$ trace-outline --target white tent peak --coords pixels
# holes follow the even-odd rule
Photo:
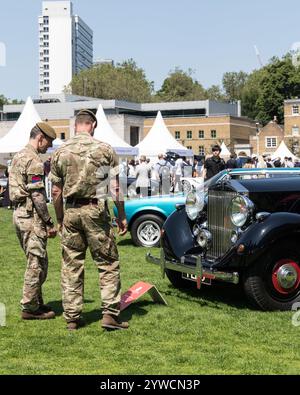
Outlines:
[[[284,141],[285,140],[282,140],[276,151],[273,153],[272,158],[273,159],[280,157],[282,159],[285,157],[291,157],[293,160],[296,159],[296,156],[289,150]]]
[[[98,125],[96,129],[95,128],[94,138],[105,143],[109,144],[113,147],[126,147],[130,148],[131,146],[122,139],[113,129],[109,123],[105,114],[103,108],[101,104],[100,103],[97,111],[96,116],[98,123]]]
[[[109,123],[105,114],[103,108],[100,103],[97,111],[96,116],[98,123],[96,130],[95,128],[94,138],[98,140],[108,144],[112,146],[118,156],[132,156],[137,155],[138,152],[136,148],[134,148],[123,140],[113,129]]]
[[[0,141],[0,153],[14,153],[19,151],[26,146],[29,140],[31,130],[35,125],[36,123],[41,122],[41,119],[35,108],[33,103],[31,97],[28,97],[25,104],[22,112],[18,120],[12,128]]]
[[[222,157],[226,157],[231,155],[231,154],[224,142],[224,140],[221,145],[221,151],[220,156]]]
[[[152,127],[146,136],[136,147],[138,147],[140,155],[145,155],[151,158],[157,157],[160,153],[164,154],[168,151],[172,151],[180,153],[182,155],[190,156],[191,152],[174,138],[168,129],[163,119],[161,112],[159,111],[157,114],[155,121]]]

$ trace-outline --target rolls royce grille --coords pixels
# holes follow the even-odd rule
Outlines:
[[[214,190],[208,192],[208,228],[212,235],[212,244],[207,254],[207,258],[216,259],[223,255],[229,249],[231,245],[231,241],[230,241],[232,232],[235,228],[231,221],[230,216],[230,202],[237,194],[236,192],[224,191],[212,191]]]

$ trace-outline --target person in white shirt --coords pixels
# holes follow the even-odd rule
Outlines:
[[[178,158],[175,163],[175,165],[173,169],[174,175],[174,192],[178,192],[182,190],[181,179],[184,175],[184,166],[186,166],[187,165],[185,161],[187,159],[184,157],[182,158]]]
[[[141,197],[148,196],[148,188],[150,184],[151,169],[151,165],[147,163],[146,157],[143,154],[140,158],[140,163],[136,168],[136,178],[137,176],[136,185],[136,190],[137,194]]]

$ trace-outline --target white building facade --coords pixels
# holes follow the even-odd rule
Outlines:
[[[72,79],[73,75],[84,69],[92,66],[93,62],[93,32],[83,20],[78,16],[73,14],[73,6],[71,1],[44,1],[42,7],[43,7],[42,14],[39,18],[39,87],[40,97],[44,94],[57,94],[62,92]]]

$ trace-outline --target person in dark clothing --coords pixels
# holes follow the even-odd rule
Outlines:
[[[204,176],[205,180],[207,180],[211,178],[218,173],[226,168],[224,160],[220,157],[221,149],[219,145],[214,145],[212,148],[212,157],[211,157],[207,159],[206,160],[204,164]]]
[[[226,163],[226,168],[228,169],[232,169],[237,168],[236,155],[231,153],[230,158]]]

